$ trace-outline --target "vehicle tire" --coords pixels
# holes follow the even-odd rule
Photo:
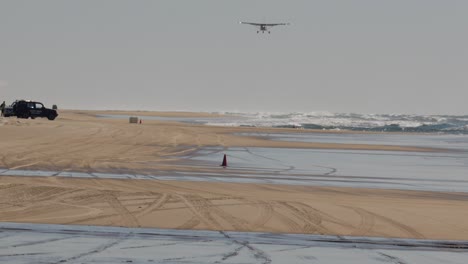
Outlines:
[[[56,117],[53,115],[49,115],[47,116],[48,120],[54,120]]]

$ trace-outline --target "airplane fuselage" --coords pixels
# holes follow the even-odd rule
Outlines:
[[[269,34],[270,32],[269,28],[271,27],[283,25],[289,25],[289,23],[265,23],[267,24],[261,23],[243,22],[239,22],[242,24],[247,24],[252,25],[258,27],[257,33],[263,32],[262,33],[268,32]]]
[[[267,32],[270,33],[270,31],[268,29],[267,25],[260,25],[259,27],[259,31],[257,31],[257,33],[261,32],[263,33]]]

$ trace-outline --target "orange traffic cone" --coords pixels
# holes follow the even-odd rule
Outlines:
[[[221,165],[221,166],[226,167],[227,167],[227,157],[225,153],[224,155],[223,161]]]

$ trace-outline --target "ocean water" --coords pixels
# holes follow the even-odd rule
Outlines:
[[[334,130],[373,131],[392,132],[411,132],[434,133],[468,134],[468,115],[459,116],[449,115],[419,115],[397,114],[366,114],[344,113],[316,112],[302,113],[230,113],[222,113],[228,118],[208,120],[207,125],[228,126],[272,127],[298,128],[311,129]]]
[[[266,113],[218,112],[214,114],[222,114],[218,117],[172,117],[144,116],[143,119],[151,120],[174,121],[215,126],[246,127],[271,127],[334,130],[371,131],[390,132],[407,132],[430,133],[453,134],[468,134],[468,115],[459,116],[449,115],[417,115],[395,114],[367,114],[318,112],[302,113],[297,112],[293,113]],[[98,115],[98,117],[105,118],[127,118],[130,116],[122,115]]]

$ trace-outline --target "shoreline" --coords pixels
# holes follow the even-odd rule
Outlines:
[[[178,124],[196,126],[210,127],[222,129],[231,129],[238,130],[241,132],[247,132],[256,131],[264,133],[280,133],[303,134],[313,134],[317,133],[330,134],[351,134],[374,135],[412,135],[416,136],[421,135],[458,135],[463,136],[466,134],[439,133],[437,132],[416,132],[394,131],[381,131],[361,130],[339,129],[324,129],[279,127],[263,126],[232,126],[212,125],[196,124],[174,120],[169,121],[165,120],[148,120],[142,119],[146,122],[156,122],[164,124]],[[197,112],[175,111],[136,111],[114,110],[91,110],[79,109],[75,110],[71,109],[63,109],[59,111],[59,119],[63,118],[63,113],[66,119],[71,115],[78,119],[90,118],[100,120],[113,121],[117,120],[124,121],[124,119],[114,118],[108,118],[98,115],[115,115],[143,117],[181,118],[235,118],[235,115],[232,116],[214,112]],[[8,123],[8,120],[24,121],[24,120],[11,117],[9,118],[3,118],[3,123]],[[438,151],[447,151],[444,149],[435,149]]]
[[[237,117],[235,112],[231,115],[215,112],[198,112],[176,111],[139,111],[131,110],[133,111],[117,110],[80,110],[64,109],[63,112],[68,113],[81,113],[93,117],[101,119],[114,119],[112,118],[99,117],[99,115],[121,115],[151,117],[169,117],[181,118],[185,117],[192,118],[217,118],[222,117],[229,118],[233,118]],[[266,132],[283,131],[297,133],[319,133],[342,134],[371,134],[380,135],[384,134],[393,135],[437,135],[440,133],[434,132],[425,132],[389,131],[354,130],[346,129],[325,129],[303,128],[299,127],[295,128],[289,127],[254,126],[234,126],[210,125],[210,127],[229,128],[235,128],[258,129]],[[180,121],[165,121],[170,122],[180,123]],[[452,134],[448,133],[447,135],[460,135],[458,134]]]

